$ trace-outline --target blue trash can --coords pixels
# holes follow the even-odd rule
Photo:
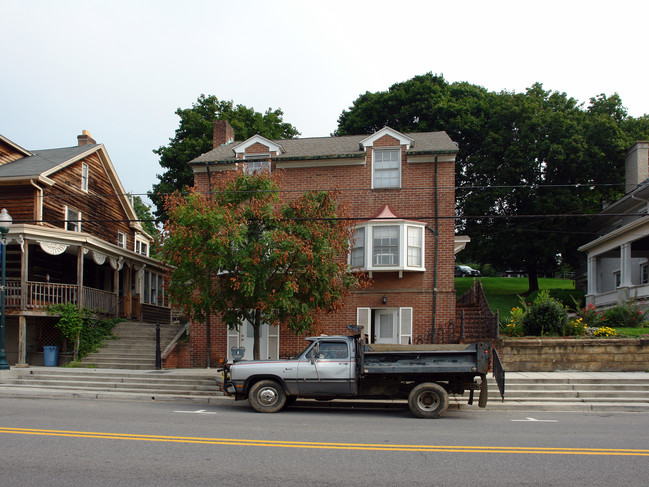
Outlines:
[[[44,365],[50,367],[56,367],[58,364],[58,346],[44,346]]]

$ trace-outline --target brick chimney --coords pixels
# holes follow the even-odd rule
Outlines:
[[[625,167],[626,182],[625,187],[625,193],[628,193],[632,191],[641,183],[649,178],[649,141],[638,141],[626,152]]]
[[[235,137],[234,129],[231,126],[227,120],[215,120],[213,127],[213,148],[216,148],[222,145],[230,143],[234,141]]]
[[[78,146],[96,144],[96,141],[95,141],[87,130],[83,130],[81,135],[77,135],[78,142]]]

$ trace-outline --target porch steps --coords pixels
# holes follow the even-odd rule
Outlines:
[[[125,321],[116,325],[113,329],[114,338],[104,340],[101,348],[83,358],[80,362],[85,366],[104,369],[155,370],[156,334],[156,325],[152,323],[147,323],[132,321]],[[176,324],[160,325],[160,334],[161,352],[170,343],[182,327]]]
[[[209,402],[210,398],[223,395],[216,381],[218,373],[215,369],[207,370],[158,370],[147,371],[100,369],[35,367],[28,369],[12,369],[11,377],[1,380],[0,387],[23,391],[27,394],[32,393],[46,396],[93,397],[109,397],[126,399],[167,400],[188,400],[194,402]]]

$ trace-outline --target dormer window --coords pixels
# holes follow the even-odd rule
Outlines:
[[[398,148],[391,148],[389,149],[374,149],[372,152],[372,188],[399,188],[401,185],[401,150]]]
[[[270,154],[252,154],[244,156],[246,161],[243,167],[245,173],[251,175],[260,172],[265,172],[270,173],[271,171]]]

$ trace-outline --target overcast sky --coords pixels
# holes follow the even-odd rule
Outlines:
[[[284,118],[306,137],[329,135],[337,127],[337,118],[361,93],[387,90],[393,84],[427,72],[443,74],[447,81],[466,81],[495,91],[506,90],[523,91],[537,81],[547,89],[564,92],[583,102],[600,93],[618,93],[632,117],[649,113],[647,49],[649,3],[633,1],[415,1],[316,1],[89,0],[0,0],[0,133],[28,150],[73,146],[84,129],[106,147],[126,190],[146,194],[162,171],[152,150],[168,143],[178,125],[177,108],[189,108],[201,93],[264,111],[270,107],[284,110]]]

